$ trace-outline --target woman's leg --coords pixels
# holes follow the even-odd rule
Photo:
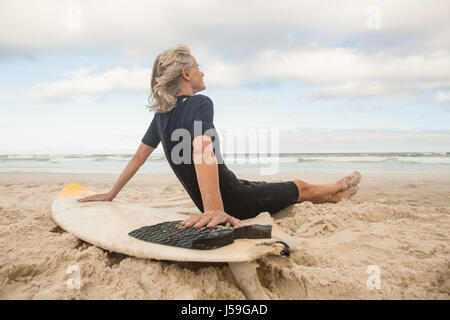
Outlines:
[[[320,203],[329,202],[336,203],[344,199],[348,199],[359,190],[354,186],[359,183],[361,176],[359,172],[355,172],[350,175],[340,180],[334,184],[314,185],[301,180],[284,181],[250,181],[242,179],[238,180],[239,185],[243,187],[245,191],[240,195],[231,195],[229,200],[222,194],[223,201],[226,209],[229,203],[237,204],[242,207],[234,212],[226,212],[239,219],[246,219],[254,217],[261,212],[267,211],[272,214],[281,210],[292,204],[304,201],[310,201],[314,203]],[[231,190],[232,188],[226,189]]]

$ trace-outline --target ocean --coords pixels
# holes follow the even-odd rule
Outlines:
[[[347,173],[356,170],[367,173],[450,173],[450,152],[403,152],[401,153],[285,153],[266,156],[254,154],[223,154],[225,164],[234,172],[238,173],[261,174],[272,174],[293,172],[298,173]],[[121,173],[133,155],[129,154],[71,154],[49,155],[42,154],[38,155],[0,155],[0,172],[38,172],[61,173]],[[140,169],[139,173],[173,173],[164,155],[152,154],[147,161]]]

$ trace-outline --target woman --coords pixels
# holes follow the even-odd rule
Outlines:
[[[151,90],[154,103],[150,105],[150,110],[155,111],[154,117],[137,151],[126,167],[109,193],[92,195],[78,200],[79,202],[92,201],[112,201],[120,191],[161,142],[167,159],[177,177],[202,214],[188,218],[182,224],[187,227],[214,227],[218,224],[227,222],[236,227],[240,227],[240,219],[251,218],[264,211],[274,213],[292,204],[304,201],[319,203],[330,202],[335,203],[353,196],[357,191],[361,176],[359,172],[355,172],[333,184],[325,185],[313,185],[301,180],[278,182],[251,181],[239,179],[224,164],[219,148],[219,139],[213,123],[214,108],[211,99],[204,95],[196,93],[205,89],[203,80],[204,74],[187,46],[183,45],[176,45],[158,55],[153,66],[151,84]]]

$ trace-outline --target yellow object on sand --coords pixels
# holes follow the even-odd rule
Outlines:
[[[86,196],[92,194],[93,194],[93,192],[79,185],[74,182],[70,182],[58,195],[57,198],[69,197],[82,196]]]

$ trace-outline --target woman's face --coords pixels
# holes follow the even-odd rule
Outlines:
[[[194,92],[198,92],[205,89],[205,85],[203,80],[204,74],[199,68],[199,65],[195,58],[192,56],[193,61],[193,65],[190,72],[189,71],[190,77],[190,78],[189,82]]]

